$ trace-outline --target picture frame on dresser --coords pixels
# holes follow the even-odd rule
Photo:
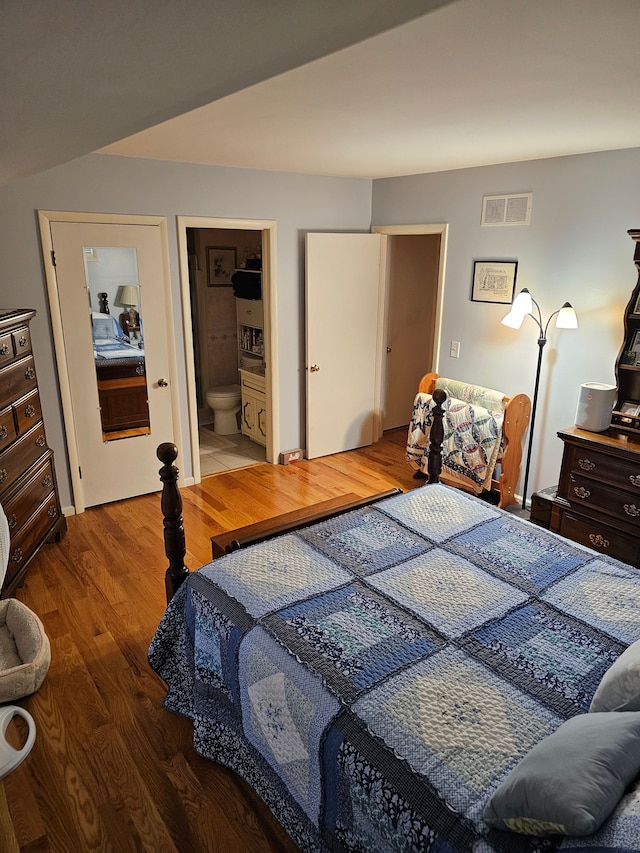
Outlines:
[[[66,523],[60,506],[53,454],[47,443],[31,341],[30,324],[36,313],[33,309],[0,309],[0,501],[8,520],[10,539],[9,563],[0,595],[4,598],[9,597],[24,580],[30,562],[45,543],[59,540],[66,531]]]

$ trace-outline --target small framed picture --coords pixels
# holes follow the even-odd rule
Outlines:
[[[236,249],[232,247],[207,247],[207,283],[209,287],[220,286],[230,286],[232,283],[231,278],[235,271],[236,267]]]
[[[510,304],[513,300],[518,265],[518,261],[474,261],[474,266],[471,301]]]
[[[638,417],[640,410],[640,404],[632,402],[625,401],[620,408],[621,413],[627,416]]]

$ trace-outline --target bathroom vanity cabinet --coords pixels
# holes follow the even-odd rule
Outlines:
[[[240,370],[242,395],[241,426],[242,433],[262,445],[266,445],[267,414],[265,388],[265,377],[252,371]]]

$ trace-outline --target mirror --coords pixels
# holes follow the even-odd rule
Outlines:
[[[145,362],[142,311],[136,249],[127,247],[83,247],[86,285],[88,293],[89,309],[103,439],[107,441],[150,433],[150,423]]]

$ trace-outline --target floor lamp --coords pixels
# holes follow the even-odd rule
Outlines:
[[[556,317],[556,328],[574,329],[578,327],[577,317],[575,311],[569,302],[565,302],[561,308],[551,314],[543,327],[541,311],[539,305],[531,296],[528,289],[524,288],[517,296],[513,303],[511,310],[502,320],[502,324],[515,329],[519,329],[526,315],[532,318],[539,328],[539,336],[537,342],[539,347],[535,382],[532,404],[529,436],[526,460],[522,502],[522,508],[526,510],[526,503],[531,455],[533,441],[543,350],[547,342],[547,331],[551,320]],[[538,315],[534,314],[534,306]]]

